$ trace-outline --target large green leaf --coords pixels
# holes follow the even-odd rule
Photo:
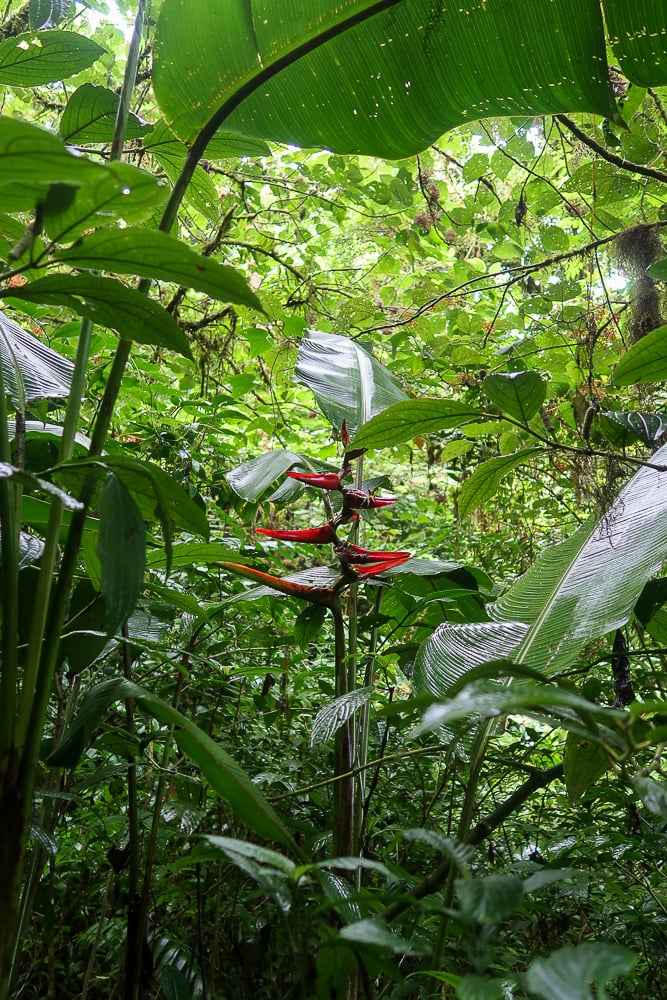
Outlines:
[[[54,27],[63,20],[69,10],[72,0],[29,0],[29,21],[31,29],[37,30]]]
[[[43,202],[44,226],[47,235],[55,242],[70,242],[96,225],[107,225],[115,217],[127,223],[142,221],[151,215],[168,197],[168,186],[164,181],[154,175],[129,164],[113,160],[93,179],[78,187],[58,183],[50,186]]]
[[[665,43],[666,30],[664,5],[654,0],[602,0],[612,47],[624,74],[631,82],[640,87],[653,87],[667,84],[667,47]]]
[[[457,681],[480,664],[506,658],[551,676],[572,663],[588,643],[622,626],[629,618],[647,580],[657,572],[667,556],[667,473],[645,466],[634,475],[603,518],[585,524],[567,541],[544,549],[534,564],[496,603],[487,607],[493,622],[470,625],[443,625],[421,646],[415,665],[415,687],[446,698]],[[667,465],[667,445],[650,459],[657,466]]]
[[[463,403],[447,399],[430,399],[406,400],[393,404],[373,417],[359,429],[351,445],[352,448],[380,448],[389,447],[412,439],[417,436],[454,429],[470,421],[483,419],[484,413]]]
[[[60,30],[48,30],[9,37],[0,43],[0,86],[33,87],[69,78],[94,63],[106,51],[91,39],[73,32]]]
[[[126,275],[135,275],[167,281],[191,287],[215,299],[225,302],[233,302],[261,310],[261,304],[239,272],[195,252],[176,238],[164,232],[136,227],[100,229],[66,249],[59,250],[55,256],[73,267],[96,270],[104,270]]]
[[[116,701],[132,698],[139,707],[161,722],[176,727],[175,737],[179,745],[197,765],[218,795],[227,800],[242,822],[261,836],[288,846],[294,846],[291,836],[277,813],[249,777],[221,746],[215,742],[186,717],[166,702],[142,688],[126,680],[110,679],[92,689],[87,695],[77,716],[47,761],[52,766],[70,767],[75,765],[110,707]]]
[[[546,385],[539,374],[534,371],[521,371],[509,373],[494,373],[487,376],[484,381],[484,391],[488,397],[502,412],[526,424],[536,415],[545,399],[546,391]]]
[[[187,338],[171,315],[157,302],[114,279],[90,274],[51,274],[33,281],[21,287],[8,287],[1,290],[2,295],[40,304],[62,305],[100,325],[116,330],[122,338],[144,344],[162,346],[175,351],[190,359],[192,355]]]
[[[226,473],[226,478],[233,490],[246,501],[253,502],[263,497],[267,490],[290,469],[297,468],[301,471],[314,472],[331,469],[323,463],[314,461],[303,455],[287,450],[275,450],[260,455]],[[289,486],[288,490],[284,491],[281,497],[282,502],[293,500],[303,492],[303,487],[296,481],[288,480]]]
[[[5,117],[0,117],[0,203],[5,211],[34,209],[37,197],[43,198],[50,185],[60,183],[75,187],[98,180],[107,173],[105,166],[67,150],[62,139],[34,125]]]
[[[392,374],[356,342],[340,336],[309,330],[301,343],[295,373],[296,379],[307,386],[313,393],[324,414],[334,427],[341,429],[344,419],[351,436],[375,415],[393,404],[406,399],[405,394]]]
[[[322,0],[315,11],[310,0],[261,0],[212,4],[206,0],[163,0],[155,45],[155,94],[166,119],[180,139],[191,142],[208,121],[231,112],[225,125],[242,134],[347,152],[358,151],[386,157],[406,157],[430,145],[440,134],[460,123],[492,115],[540,115],[563,111],[586,110],[611,117],[616,114],[606,72],[606,55],[602,16],[598,0],[553,0],[548,4],[517,0],[510,4],[486,3],[447,5],[424,0],[348,0],[344,3]]]
[[[15,408],[25,413],[27,403],[43,399],[68,397],[70,389],[74,365],[26,331],[0,311],[0,363],[2,367],[5,390],[10,396]]]
[[[571,664],[588,643],[623,626],[628,619],[647,580],[659,570],[667,555],[667,473],[645,466],[633,476],[606,514],[596,523],[584,525],[567,541],[544,550],[530,569],[488,611],[496,621],[529,623],[530,629],[513,657],[516,661],[552,674]],[[650,458],[653,466],[667,465],[666,445]]]

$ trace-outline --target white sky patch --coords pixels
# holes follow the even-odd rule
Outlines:
[[[108,0],[108,4],[109,10],[106,14],[87,8],[83,11],[83,16],[89,24],[94,33],[105,24],[111,23],[122,32],[127,42],[129,42],[131,37],[134,25],[134,14],[123,15],[113,0]]]

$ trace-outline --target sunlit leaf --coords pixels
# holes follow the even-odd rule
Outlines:
[[[57,30],[45,30],[38,33],[29,33],[7,38],[0,43],[0,86],[34,87],[68,78],[93,64],[106,51],[91,39],[71,31]]]
[[[351,444],[351,448],[378,448],[389,447],[420,436],[454,429],[470,421],[483,418],[484,412],[456,401],[445,399],[420,399],[402,401],[393,404],[374,416],[360,428]]]

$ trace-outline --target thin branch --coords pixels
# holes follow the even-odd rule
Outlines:
[[[570,131],[578,139],[602,158],[624,170],[667,183],[667,172],[628,160],[611,151],[591,137],[566,115],[559,114],[554,117]]]

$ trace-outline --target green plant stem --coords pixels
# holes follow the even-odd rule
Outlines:
[[[51,595],[62,522],[63,507],[61,501],[55,498],[51,502],[48,522],[34,602],[23,676],[23,681],[17,725],[17,746],[22,747],[26,738],[42,651],[42,647],[49,603]],[[85,317],[81,322],[72,382],[64,422],[59,454],[59,461],[66,461],[71,458],[80,415],[81,404],[85,390],[86,373],[94,324]]]
[[[19,559],[18,526],[15,515],[15,491],[11,476],[3,476],[0,480],[0,554],[1,558],[0,611],[2,615],[2,633],[0,673],[0,795],[2,791],[2,779],[14,746],[15,728],[18,687],[18,657],[17,652],[18,630],[18,563]],[[11,465],[11,451],[9,438],[7,402],[2,369],[0,364],[0,462]]]
[[[333,856],[350,856],[354,854],[354,840],[355,828],[354,824],[355,776],[352,768],[353,760],[353,736],[354,722],[350,718],[337,730],[335,740],[335,753],[334,778],[338,779],[334,785],[333,808]],[[347,648],[344,619],[337,595],[331,602],[331,609],[334,625],[335,647],[335,692],[337,698],[348,693]]]

